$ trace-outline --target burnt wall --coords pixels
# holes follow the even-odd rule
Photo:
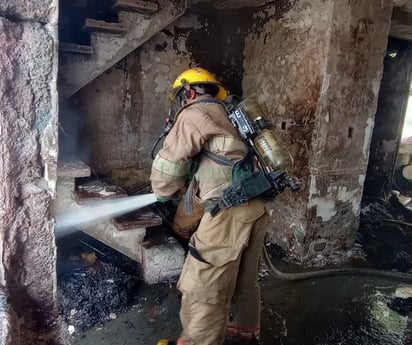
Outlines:
[[[321,1],[296,1],[291,8],[282,7],[283,11],[266,23],[259,35],[252,34],[246,37],[244,91],[244,96],[256,99],[267,115],[277,126],[293,156],[295,163],[290,172],[298,177],[303,183],[303,190],[296,194],[286,191],[277,198],[271,207],[272,213],[270,224],[273,241],[279,244],[286,250],[301,258],[304,254],[304,242],[307,226],[307,207],[310,182],[310,158],[312,154],[312,137],[316,135],[316,113],[320,96],[324,72],[326,68],[329,42],[329,31],[333,9],[333,2]]]
[[[390,39],[388,46],[388,53],[385,58],[384,65],[384,73],[381,87],[379,95],[378,108],[375,118],[375,126],[373,132],[369,161],[366,178],[364,194],[364,198],[376,198],[388,196],[392,186],[392,181],[399,143],[401,138],[405,114],[407,106],[412,75],[412,46],[410,42],[403,41],[394,39]]]
[[[192,6],[184,16],[168,27],[91,83],[70,99],[70,109],[67,113],[68,124],[65,132],[74,132],[69,127],[77,127],[72,138],[62,138],[62,147],[70,146],[69,142],[74,142],[73,136],[80,138],[80,143],[77,152],[96,172],[111,176],[114,181],[122,185],[128,185],[147,180],[152,161],[150,155],[152,144],[160,133],[169,107],[168,94],[175,78],[187,68],[201,66],[214,72],[233,93],[242,94],[243,62],[245,43],[244,37],[250,33],[259,34],[263,24],[275,15],[272,3],[255,8],[239,8],[231,10],[219,10],[209,5],[199,4]]]
[[[353,244],[359,223],[360,203],[362,197],[378,97],[383,71],[383,62],[386,52],[392,7],[392,1],[384,1],[371,5],[361,1],[335,1],[328,61],[317,117],[319,121],[318,134],[314,142],[314,152],[311,162],[311,187],[309,197],[309,207],[307,241],[326,247],[322,252],[327,253],[339,248],[348,248]],[[312,255],[317,255],[314,250]]]
[[[279,244],[300,260],[310,259],[318,254],[327,254],[351,244],[357,227],[360,199],[362,194],[374,117],[382,72],[382,63],[386,48],[392,5],[391,0],[385,0],[371,4],[358,0],[276,0],[254,8],[217,9],[203,3],[191,7],[183,17],[157,35],[89,85],[71,99],[84,125],[81,134],[81,145],[88,153],[87,161],[97,172],[109,175],[119,184],[131,184],[147,179],[147,173],[151,165],[150,150],[154,140],[161,131],[168,106],[167,94],[175,77],[186,68],[200,65],[214,71],[233,92],[256,99],[280,130],[295,160],[291,173],[297,175],[303,183],[302,191],[295,194],[284,192],[271,206],[272,216],[270,226],[272,240]]]
[[[8,294],[10,307],[9,325],[17,337],[6,337],[2,327],[2,344],[37,344],[37,337],[46,332],[57,341],[58,336],[52,332],[56,327],[56,289],[54,229],[55,225],[51,209],[51,203],[55,192],[57,149],[57,93],[56,89],[57,67],[57,5],[54,0],[44,1],[39,0],[30,2],[22,1],[3,1],[0,6],[0,68],[2,81],[0,85],[0,228],[1,245],[0,278],[1,290]],[[61,343],[65,343],[64,339],[60,339]]]
[[[351,245],[358,226],[358,218],[379,87],[382,75],[382,63],[386,48],[392,5],[391,1],[384,1],[371,5],[361,1],[320,1],[297,1],[283,17],[266,24],[265,33],[260,38],[251,40],[246,59],[248,73],[244,80],[245,91],[264,105],[266,112],[284,132],[284,137],[295,159],[295,165],[291,172],[296,174],[303,182],[303,191],[297,194],[283,193],[274,204],[271,223],[272,239],[300,260],[310,259],[319,254],[328,254]]]

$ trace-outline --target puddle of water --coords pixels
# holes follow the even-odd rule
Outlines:
[[[387,304],[393,297],[398,285],[377,279],[370,279],[355,277],[337,277],[311,281],[291,283],[277,282],[271,280],[264,283],[262,291],[264,308],[262,326],[262,344],[276,344],[301,345],[305,344],[318,345],[354,345],[407,345],[412,344],[411,332],[412,328],[411,320],[390,309]],[[267,312],[269,309],[274,310],[283,317],[284,321],[273,323],[273,317]],[[287,330],[287,336],[279,336],[283,331],[283,323]]]

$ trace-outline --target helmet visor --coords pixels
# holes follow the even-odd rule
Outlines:
[[[199,85],[204,84],[208,84],[217,85],[218,87],[218,92],[215,97],[217,99],[222,101],[226,99],[228,95],[228,91],[221,85],[217,83],[212,83],[214,82],[210,83],[202,83]],[[175,103],[177,99],[177,96],[179,93],[184,87],[185,86],[181,86],[179,87],[173,88],[169,94],[169,99],[171,103]],[[192,83],[195,84],[199,84],[197,83]]]

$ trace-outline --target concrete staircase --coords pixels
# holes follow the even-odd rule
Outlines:
[[[180,274],[184,260],[184,250],[176,239],[167,234],[166,229],[161,227],[162,219],[149,208],[145,208],[116,218],[108,218],[79,225],[76,228],[119,252],[140,263],[144,280],[148,284],[154,284],[175,278]],[[54,207],[56,215],[78,210],[81,206],[87,208],[88,201],[113,199],[127,197],[127,193],[119,187],[102,183],[98,181],[93,181],[77,186],[76,179],[90,176],[90,168],[74,156],[63,160],[58,163],[57,196]]]
[[[152,1],[130,0],[109,0],[113,2],[110,9],[118,22],[113,22],[92,18],[85,18],[82,30],[90,32],[90,44],[79,44],[75,42],[60,42],[60,69],[59,73],[60,83],[60,93],[64,98],[68,98],[144,43],[184,14],[188,4],[186,0],[164,0]]]

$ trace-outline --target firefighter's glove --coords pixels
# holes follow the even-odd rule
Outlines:
[[[164,198],[157,197],[156,200],[157,202],[161,203],[165,203],[169,200],[167,199],[162,199]]]

